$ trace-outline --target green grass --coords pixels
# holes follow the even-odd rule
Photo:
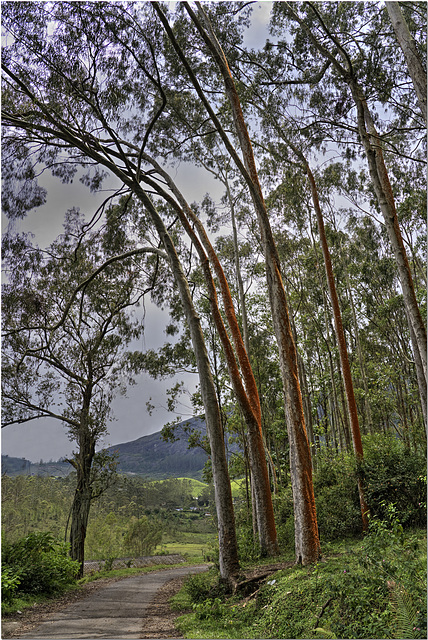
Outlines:
[[[181,478],[177,478],[177,480],[185,480],[189,482],[190,482],[191,486],[192,495],[196,497],[199,497],[202,492],[208,485],[205,483],[196,479],[185,477],[179,477]]]
[[[215,534],[203,534],[187,533],[180,532],[179,536],[179,540],[166,542],[156,549],[156,553],[181,554],[186,558],[195,562],[201,562],[212,556],[213,550],[213,546],[216,537]]]

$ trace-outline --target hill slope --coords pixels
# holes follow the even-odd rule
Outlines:
[[[188,449],[188,435],[184,428],[196,429],[205,436],[205,421],[201,418],[192,418],[178,424],[175,428],[175,434],[178,439],[174,442],[165,442],[162,438],[160,431],[137,439],[133,441],[119,444],[109,447],[108,452],[118,452],[119,456],[118,471],[132,473],[152,478],[184,476],[199,478],[208,456],[201,448]]]

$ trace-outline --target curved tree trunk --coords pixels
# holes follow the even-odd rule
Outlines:
[[[158,191],[174,208],[184,228],[192,242],[198,254],[208,290],[211,311],[223,349],[232,385],[248,429],[248,445],[254,501],[261,556],[277,555],[279,551],[265,451],[262,432],[260,400],[248,353],[243,341],[236,316],[232,296],[222,267],[201,222],[192,210],[168,173],[163,170],[155,160],[144,155],[145,159],[152,164],[164,179],[177,199],[178,204],[157,186]],[[211,263],[218,280],[226,317],[235,349],[234,351],[225,327],[219,308],[216,289],[209,263]],[[193,229],[190,220],[197,231],[198,237]],[[240,367],[240,373],[236,360],[236,356]]]
[[[158,233],[167,253],[173,275],[178,287],[186,318],[189,327],[199,375],[201,394],[205,410],[205,416],[208,436],[210,444],[216,508],[218,524],[220,573],[222,577],[228,584],[232,585],[239,571],[235,523],[232,495],[223,435],[221,417],[207,351],[199,317],[194,307],[190,290],[177,253],[164,224],[151,200],[139,183],[134,181],[129,183],[133,191],[146,208]]]

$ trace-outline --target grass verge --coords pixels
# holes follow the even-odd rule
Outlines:
[[[392,528],[383,530],[374,528],[364,541],[355,539],[324,545],[324,556],[319,563],[307,567],[295,566],[274,573],[254,587],[254,592],[244,596],[227,597],[215,586],[216,578],[213,571],[190,578],[172,602],[174,608],[192,610],[177,620],[177,626],[186,638],[350,638],[426,638],[426,531],[414,531],[404,534],[402,530]]]

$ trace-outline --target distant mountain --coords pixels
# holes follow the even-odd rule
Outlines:
[[[34,463],[24,458],[18,458],[6,455],[1,455],[1,473],[8,476],[27,475],[66,477],[74,468],[67,462],[60,461],[56,462],[48,462]]]
[[[189,431],[196,430],[202,439],[206,434],[206,428],[204,418],[196,417],[177,424],[174,428],[174,434],[177,440],[173,442],[165,442],[160,431],[155,433],[141,437],[133,441],[122,443],[109,447],[108,452],[118,452],[118,472],[133,474],[152,479],[184,476],[199,479],[208,456],[201,447],[189,448]],[[38,464],[32,463],[24,458],[17,458],[1,455],[2,473],[12,476],[20,475],[65,476],[74,470],[70,464],[63,461]],[[238,445],[228,445],[228,452],[234,452],[238,451]]]
[[[183,476],[199,478],[208,456],[200,447],[189,449],[188,444],[189,434],[187,430],[197,430],[203,438],[206,432],[204,419],[196,417],[177,424],[174,428],[174,433],[177,440],[173,442],[165,442],[162,437],[161,432],[143,436],[133,441],[112,446],[107,451],[119,453],[118,470],[122,472],[132,473],[151,478],[178,477]]]

